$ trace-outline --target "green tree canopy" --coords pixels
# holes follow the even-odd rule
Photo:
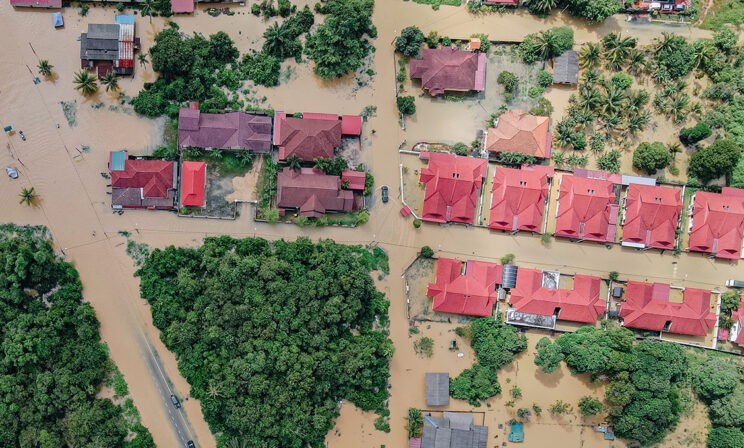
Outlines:
[[[709,433],[707,439],[707,448],[739,448],[744,447],[744,434],[741,429],[729,427],[713,427]]]
[[[583,396],[579,401],[578,406],[580,411],[583,416],[592,416],[600,414],[603,411],[604,407],[601,401],[591,396]]]
[[[716,426],[725,426],[744,427],[744,392],[738,387],[734,392],[712,401],[709,407],[709,411],[711,423]]]
[[[659,142],[641,142],[634,152],[633,157],[633,166],[638,169],[652,175],[658,171],[667,167],[671,161],[672,157],[670,153],[663,143]]]
[[[537,352],[534,362],[536,366],[540,367],[541,371],[549,374],[559,369],[561,360],[563,362],[564,357],[559,346],[552,341],[547,337],[543,337],[538,342],[536,346]]]
[[[395,47],[396,51],[407,57],[418,57],[420,53],[422,45],[426,38],[421,30],[415,26],[410,26],[402,29],[400,36],[397,37],[395,41]]]
[[[700,398],[708,402],[727,395],[734,391],[740,381],[738,371],[736,366],[722,359],[712,357],[708,359],[694,371],[694,386],[697,393]]]
[[[738,162],[741,155],[741,147],[734,141],[730,139],[717,139],[710,146],[700,149],[692,155],[688,168],[688,174],[704,182],[708,182],[721,176],[730,174]]]
[[[563,0],[562,4],[572,15],[583,18],[589,21],[596,22],[602,22],[609,17],[619,12],[623,6],[621,2],[610,0]]]

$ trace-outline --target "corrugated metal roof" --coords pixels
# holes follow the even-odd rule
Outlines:
[[[135,22],[135,16],[131,14],[117,14],[115,17],[115,23],[120,24],[132,24],[132,26]]]
[[[87,35],[88,39],[103,39],[118,40],[119,34],[119,25],[115,24],[88,24],[88,31]]]
[[[119,35],[118,37],[120,41],[127,42],[134,42],[134,24],[122,24],[119,28]]]

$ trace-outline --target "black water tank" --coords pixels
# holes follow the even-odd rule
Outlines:
[[[513,288],[516,286],[516,282],[518,270],[517,266],[513,264],[508,264],[503,266],[502,277],[502,284],[503,288]]]

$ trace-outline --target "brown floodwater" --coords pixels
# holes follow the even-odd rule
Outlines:
[[[188,395],[189,387],[178,371],[175,356],[162,345],[146,304],[140,299],[132,261],[125,253],[125,239],[116,232],[128,230],[134,239],[158,248],[168,245],[198,245],[204,236],[224,234],[292,239],[300,235],[352,243],[379,242],[390,254],[391,274],[378,285],[390,297],[391,335],[397,350],[391,362],[391,433],[385,434],[373,430],[374,416],[360,412],[345,401],[336,428],[328,434],[328,445],[333,448],[353,446],[399,446],[405,443],[405,417],[410,406],[423,406],[423,373],[434,369],[455,374],[472,364],[472,354],[463,347],[464,358],[458,358],[444,347],[452,337],[452,325],[438,324],[421,330],[437,342],[432,360],[415,356],[405,316],[405,298],[401,274],[423,244],[433,247],[440,255],[496,260],[506,253],[516,253],[518,263],[573,272],[600,273],[616,270],[622,277],[667,281],[688,286],[717,287],[736,273],[736,266],[695,256],[678,257],[615,248],[610,251],[599,245],[553,241],[548,249],[535,236],[494,234],[484,229],[427,225],[417,230],[398,213],[400,205],[397,149],[408,136],[399,127],[393,94],[396,82],[391,42],[403,27],[413,24],[458,39],[476,32],[489,33],[492,39],[515,42],[528,33],[563,24],[574,26],[577,42],[596,40],[610,31],[632,34],[647,43],[662,30],[675,31],[692,38],[709,34],[691,28],[656,25],[643,27],[625,22],[621,16],[592,27],[560,14],[541,20],[524,13],[472,17],[462,8],[443,7],[438,11],[409,1],[379,0],[373,19],[379,30],[372,68],[376,74],[361,87],[350,76],[330,83],[313,76],[309,64],[286,63],[284,84],[276,88],[250,88],[266,107],[296,111],[359,113],[364,106],[377,105],[377,115],[366,123],[361,159],[371,167],[378,185],[391,185],[391,201],[387,204],[372,200],[370,223],[357,229],[335,228],[316,229],[254,223],[246,204],[238,221],[180,219],[171,213],[128,211],[122,215],[112,215],[104,177],[109,150],[123,149],[145,154],[161,142],[164,122],[137,117],[109,93],[101,92],[91,99],[83,99],[72,87],[72,76],[79,68],[79,34],[91,23],[111,23],[115,8],[92,7],[85,19],[73,8],[64,9],[66,27],[54,31],[48,11],[13,11],[7,2],[0,3],[0,27],[3,31],[3,44],[0,48],[0,123],[24,131],[29,140],[22,142],[17,135],[0,137],[0,165],[17,165],[22,176],[16,181],[0,177],[0,220],[49,226],[57,246],[78,269],[84,285],[85,298],[92,303],[101,322],[101,334],[130,387],[131,394],[158,446],[179,446],[146,361],[146,335],[180,396]],[[508,378],[522,389],[525,403],[548,404],[558,398],[573,403],[583,394],[602,394],[598,388],[564,372],[550,379],[535,374],[529,350],[499,375],[506,392]],[[232,36],[241,52],[258,47],[265,24],[236,5],[237,15],[212,18],[200,9],[195,16],[174,18],[184,31],[210,34],[222,29]],[[584,447],[607,446],[572,417],[559,422],[545,414],[527,427],[527,446],[544,446],[562,437]],[[504,438],[496,427],[511,415],[501,396],[476,411],[484,411],[494,446]],[[216,446],[196,401],[188,399],[183,405],[200,446]],[[430,128],[430,139],[465,139],[483,126],[470,117],[451,117],[453,126],[463,127],[440,138],[445,123]],[[137,33],[145,50],[151,46],[154,34],[165,26],[164,19],[137,17]],[[119,80],[124,94],[132,96],[156,74],[137,64],[135,78]],[[40,59],[47,59],[55,66],[56,80],[34,85],[30,74]],[[42,198],[37,208],[18,204],[20,188],[33,186]],[[422,116],[436,117],[437,102],[426,103]],[[466,403],[453,402],[452,409],[471,409]],[[67,102],[70,125],[60,102]],[[563,92],[552,99],[558,108]]]

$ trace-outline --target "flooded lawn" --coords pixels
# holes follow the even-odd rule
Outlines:
[[[241,176],[236,176],[232,178],[232,186],[233,192],[224,197],[227,202],[248,202],[258,200],[258,196],[257,187],[259,175],[262,171],[263,167],[263,157],[257,157],[254,161],[252,168],[248,172]]]
[[[420,159],[417,155],[407,154],[400,154],[400,158],[402,166],[402,198],[405,204],[409,206],[416,216],[422,216],[423,204],[425,193],[425,184],[419,183],[420,174],[421,170],[427,166],[427,161]]]

